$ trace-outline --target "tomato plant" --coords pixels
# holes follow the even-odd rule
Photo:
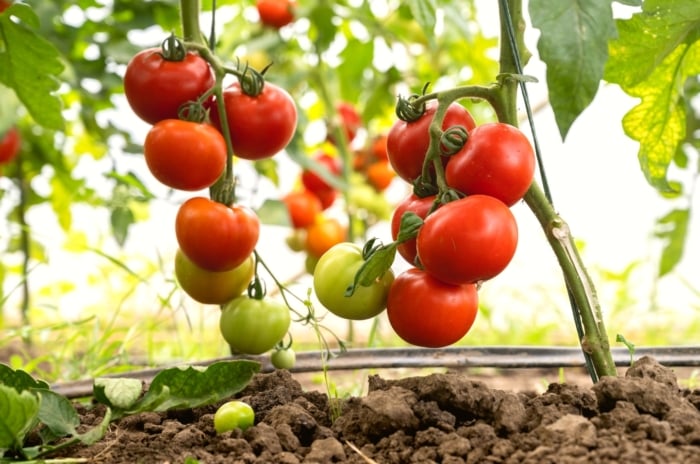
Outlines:
[[[280,28],[290,23],[294,20],[294,16],[295,2],[288,0],[256,0],[256,7],[261,21],[264,25],[279,29]]]
[[[443,205],[425,218],[424,223],[418,232],[416,246],[418,258],[425,271],[444,282],[452,284],[474,283],[487,280],[502,272],[511,260],[516,250],[518,235],[517,224],[510,209],[498,199],[485,195],[472,195]]]
[[[227,206],[203,197],[195,197],[189,199],[182,204],[177,212],[175,227],[177,241],[183,253],[193,262],[202,268],[211,271],[227,271],[235,268],[249,258],[257,243],[259,235],[260,223],[254,212],[245,206],[239,205]]]
[[[336,108],[340,121],[341,128],[348,143],[352,142],[355,138],[359,129],[362,127],[362,118],[354,105],[348,102],[341,101],[337,103]],[[334,138],[334,136],[331,131],[328,135],[328,139],[333,143],[337,144],[337,142]]]
[[[243,90],[240,83],[236,81],[224,90],[223,95],[228,127],[234,154],[240,158],[251,160],[258,160],[271,157],[285,148],[292,138],[296,129],[297,119],[297,111],[294,101],[287,91],[276,85],[269,82],[265,83],[260,94],[254,96],[246,94]],[[210,117],[216,126],[223,130],[217,105],[212,105]]]
[[[0,139],[0,164],[7,164],[13,161],[19,152],[21,147],[21,138],[19,130],[17,127],[11,127]]]
[[[400,119],[393,124],[388,134],[386,143],[388,159],[397,175],[410,183],[421,175],[424,162],[430,141],[429,127],[437,108],[437,102],[431,101],[426,104],[424,113],[417,119],[413,121],[404,121]],[[464,107],[457,103],[451,103],[448,108],[442,124],[443,131],[453,126],[461,126],[469,132],[477,125],[469,112]],[[449,157],[442,157],[444,165],[448,162]]]
[[[391,286],[387,300],[387,315],[392,328],[400,338],[411,344],[424,347],[436,348],[450,345],[460,340],[472,327],[478,311],[478,298],[476,285],[472,284],[454,285],[448,284],[417,268],[411,268],[398,275]]]
[[[179,110],[183,104],[195,101],[214,86],[215,79],[209,65],[204,59],[194,52],[188,52],[182,57],[171,57],[170,53],[177,54],[174,50],[164,52],[161,47],[144,49],[132,57],[127,66],[124,77],[124,92],[128,102],[135,114],[147,123],[153,124],[166,119],[177,119]]]
[[[315,223],[319,214],[322,212],[322,204],[318,197],[309,191],[305,190],[297,190],[287,193],[282,199],[288,211],[292,227],[296,229],[300,229],[308,227]]]
[[[478,194],[490,195],[499,199],[509,206],[513,205],[523,197],[532,182],[535,169],[535,157],[533,148],[526,136],[518,129],[505,123],[487,123],[478,126],[470,132],[467,141],[460,151],[451,157],[445,172],[445,179],[449,185],[467,195]]]
[[[231,270],[215,272],[204,269],[198,266],[185,256],[179,248],[176,253],[174,269],[176,278],[181,288],[194,300],[204,304],[213,304],[222,305],[240,295],[246,290],[254,275],[254,258],[250,256],[239,265]]]
[[[313,274],[313,285],[317,298],[328,311],[342,318],[353,320],[363,320],[371,318],[385,310],[387,294],[395,277],[391,269],[369,286],[358,286],[352,296],[346,296],[345,293],[348,287],[353,284],[355,275],[364,262],[361,248],[357,244],[346,242],[335,245],[322,255],[316,264]]]
[[[291,348],[286,348],[282,349],[276,349],[271,355],[271,362],[274,367],[278,369],[290,369],[295,366],[296,359],[296,355],[295,351]]]
[[[307,228],[305,243],[305,247],[308,253],[312,256],[319,258],[328,250],[333,246],[346,240],[347,233],[345,227],[335,218],[320,217],[316,222]]]
[[[227,303],[222,310],[220,317],[219,325],[222,336],[234,352],[253,355],[267,352],[276,346],[284,337],[289,329],[291,322],[290,310],[285,304],[268,298],[258,299],[244,295],[236,298]]]
[[[411,212],[424,219],[432,208],[436,200],[436,196],[432,195],[425,197],[419,197],[414,194],[410,194],[396,206],[391,218],[391,232],[393,241],[397,239],[399,232],[401,223],[401,219],[404,213]],[[410,264],[415,264],[417,254],[416,247],[416,239],[413,238],[398,244],[397,250],[402,257]]]
[[[219,434],[237,429],[245,430],[254,425],[255,415],[253,408],[248,404],[239,400],[233,400],[225,403],[220,406],[215,413],[213,418],[215,431]]]
[[[210,186],[219,178],[225,169],[227,153],[225,140],[219,131],[211,125],[175,119],[168,119],[157,122],[147,133],[144,144],[144,155],[148,168],[155,178],[165,185],[172,188],[187,191],[201,190]]]
[[[304,186],[311,192],[317,195],[322,194],[326,192],[335,190],[333,186],[331,185],[318,174],[312,170],[307,168],[302,171],[301,180]],[[325,169],[331,176],[340,177],[342,170],[342,166],[340,158],[336,156],[332,156],[324,152],[319,152],[314,157],[314,161]]]

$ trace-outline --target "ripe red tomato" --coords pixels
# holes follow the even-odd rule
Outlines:
[[[257,160],[271,157],[285,148],[293,136],[296,129],[297,119],[297,111],[294,101],[287,91],[269,82],[265,83],[262,92],[256,96],[247,95],[242,91],[240,83],[236,81],[224,90],[223,95],[230,135],[234,154],[242,159]],[[217,104],[211,107],[211,118],[215,125],[222,130]]]
[[[181,288],[192,298],[196,301],[205,304],[222,305],[239,296],[246,290],[254,275],[254,260],[251,256],[238,266],[229,271],[213,272],[201,268],[189,260],[179,248],[176,253],[174,269],[176,278]]]
[[[175,229],[176,237],[181,250],[196,265],[206,270],[213,271],[227,271],[235,268],[245,261],[253,252],[259,237],[260,222],[252,210],[240,205],[227,206],[203,197],[193,197],[184,202],[177,211]]]
[[[4,0],[0,0],[0,13],[2,12],[11,6],[12,2],[11,2]]]
[[[518,129],[510,125],[502,123],[489,123],[478,126],[470,132],[468,140],[460,151],[451,157],[445,171],[447,184],[467,195],[478,194],[490,195],[499,199],[509,206],[513,205],[523,197],[532,182],[535,169],[535,157],[533,148],[526,136]]]
[[[388,136],[385,134],[376,137],[372,142],[371,148],[371,152],[375,159],[380,160],[388,160],[387,147],[387,142]]]
[[[319,175],[310,169],[304,169],[302,172],[301,179],[304,186],[313,193],[329,191],[335,189],[329,184]],[[323,152],[318,152],[313,158],[315,162],[323,167],[333,176],[340,176],[342,172],[342,163],[340,158],[336,156],[332,156]]]
[[[319,198],[308,190],[298,190],[287,193],[282,199],[288,210],[292,227],[296,229],[305,228],[313,224],[322,210],[322,206]]]
[[[188,52],[182,61],[169,61],[164,58],[160,47],[144,49],[136,54],[128,63],[124,77],[124,91],[128,102],[134,113],[147,123],[153,124],[165,119],[178,119],[178,109],[185,103],[196,100],[214,85],[215,80],[209,64],[200,56],[192,52]]]
[[[387,137],[387,154],[392,166],[398,175],[409,183],[421,175],[423,163],[428,149],[430,140],[429,127],[437,107],[437,102],[433,100],[427,103],[425,112],[419,119],[409,122],[398,119],[391,128]],[[476,125],[470,113],[458,103],[452,103],[448,108],[442,125],[443,131],[452,126],[462,126],[470,133]],[[449,157],[443,157],[443,164],[447,163]]]
[[[362,120],[360,115],[355,106],[348,102],[339,102],[336,106],[336,110],[340,119],[340,123],[345,136],[348,143],[352,142],[355,138],[359,129],[362,127]],[[330,130],[327,138],[332,144],[337,144],[333,133]]]
[[[165,185],[175,189],[190,191],[200,190],[211,186],[223,173],[226,163],[226,145],[223,136],[217,129],[210,125],[175,119],[168,119],[157,122],[149,131],[144,142],[144,155],[148,168],[155,178]]]
[[[501,200],[485,195],[472,195],[443,205],[432,214],[428,215],[418,233],[416,246],[419,260],[425,271],[443,282],[457,285],[488,280],[503,271],[511,260],[516,250],[518,235],[517,224],[511,211]]]
[[[389,291],[387,302],[387,314],[390,324],[397,335],[410,344],[424,347],[435,348],[447,346],[459,341],[471,328],[478,312],[478,296],[475,284],[453,285],[447,284],[416,268],[411,268],[396,277]]]
[[[294,20],[294,10],[296,5],[294,1],[286,0],[257,0],[256,5],[261,21],[264,25],[276,28],[278,29],[290,23]]]
[[[335,245],[345,241],[347,233],[345,228],[336,218],[326,218],[322,217],[313,224],[307,228],[305,247],[310,256],[319,258],[328,250]]]
[[[404,213],[409,212],[413,212],[424,220],[432,207],[436,197],[435,195],[428,196],[422,198],[415,195],[411,194],[399,203],[394,210],[391,220],[391,229],[392,239],[396,240],[400,229],[401,219]],[[410,264],[415,264],[417,254],[416,247],[416,238],[405,241],[398,245],[397,250],[402,257]]]
[[[21,138],[20,133],[17,127],[11,127],[0,139],[0,164],[7,164],[13,161],[19,152],[21,147]]]
[[[338,192],[334,189],[325,190],[321,191],[313,192],[320,201],[322,210],[326,210],[327,209],[334,204]]]
[[[379,192],[384,191],[391,183],[395,176],[395,173],[388,161],[384,160],[374,162],[367,167],[366,176],[369,183]]]

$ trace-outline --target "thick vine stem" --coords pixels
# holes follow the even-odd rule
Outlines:
[[[567,224],[555,211],[552,205],[545,196],[537,182],[533,182],[524,199],[539,221],[563,271],[565,281],[574,306],[583,325],[584,333],[580,343],[583,351],[591,356],[594,372],[590,372],[593,381],[602,376],[613,376],[617,374],[594,285],[586,271]],[[500,67],[501,76],[518,74],[518,67],[514,58],[515,52],[519,52],[521,64],[527,61],[523,37],[524,23],[522,16],[522,0],[505,0],[500,2],[501,32]],[[517,126],[517,111],[516,106],[518,80],[503,77],[499,80],[501,90],[499,98],[493,102],[500,121]],[[513,25],[516,50],[509,39],[508,20]]]

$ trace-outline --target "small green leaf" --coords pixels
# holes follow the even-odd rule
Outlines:
[[[36,394],[26,390],[18,392],[15,388],[4,385],[0,385],[0,457],[8,450],[17,450],[21,449],[27,434],[37,423],[37,418],[39,410],[39,398]]]
[[[399,231],[396,240],[398,243],[402,243],[408,240],[415,238],[423,224],[424,221],[416,214],[410,211],[403,213],[401,218]]]
[[[38,390],[37,393],[41,396],[40,408],[38,414],[39,420],[50,429],[57,436],[72,436],[77,434],[76,427],[80,425],[80,419],[76,410],[68,399],[50,390]]]
[[[414,19],[418,23],[431,44],[435,45],[435,33],[437,6],[435,0],[410,0],[405,2],[408,6]]]
[[[547,64],[547,80],[550,101],[562,139],[565,138],[571,126],[580,113],[588,106],[596,94],[602,78],[605,64],[608,58],[608,42],[616,33],[610,0],[581,0],[567,1],[531,0],[528,4],[533,26],[540,30],[540,37],[538,41],[538,49],[541,59]]]
[[[256,172],[268,179],[276,186],[279,186],[279,180],[278,165],[277,161],[272,158],[265,158],[267,159],[258,160],[253,163],[255,168]]]
[[[289,212],[283,201],[268,198],[263,203],[256,211],[256,213],[261,223],[269,225],[275,225],[289,227],[291,223]]]
[[[133,406],[141,396],[143,391],[143,385],[141,380],[128,378],[95,378],[93,386],[93,392],[97,401],[118,410],[127,410]]]
[[[339,79],[341,98],[347,101],[357,102],[363,87],[357,84],[362,82],[367,69],[371,69],[374,55],[374,41],[368,41],[364,42],[356,39],[350,39],[340,55],[342,61],[337,69],[337,78]]]
[[[321,2],[310,11],[309,16],[311,27],[309,32],[309,36],[315,43],[319,53],[327,49],[335,37],[337,27],[333,21],[335,15],[331,6],[325,2]]]
[[[34,379],[31,375],[22,370],[15,370],[4,364],[0,364],[0,384],[14,388],[19,392],[32,389],[50,389],[49,384],[43,381]]]
[[[64,120],[61,113],[62,108],[60,99],[55,94],[59,87],[58,77],[64,68],[59,52],[52,43],[42,37],[36,29],[40,20],[28,5],[15,2],[5,13],[0,18],[0,36],[3,40],[3,46],[0,50],[0,82],[15,90],[17,96],[27,109],[37,123],[50,129],[61,130],[64,126]],[[11,19],[11,15],[19,19],[19,21]]]
[[[113,235],[119,246],[123,246],[125,244],[128,234],[129,228],[135,221],[135,217],[132,210],[127,206],[118,206],[111,210],[110,219]]]
[[[657,220],[655,233],[655,236],[661,239],[665,244],[661,256],[661,260],[659,264],[659,276],[662,276],[670,272],[680,261],[683,255],[689,228],[690,213],[690,209],[674,209],[663,217]]]
[[[346,289],[345,296],[347,297],[352,296],[359,285],[366,286],[372,285],[375,281],[383,276],[391,267],[394,261],[397,248],[397,242],[388,243],[390,244],[373,247],[373,251],[358,270],[355,275],[353,283]]]

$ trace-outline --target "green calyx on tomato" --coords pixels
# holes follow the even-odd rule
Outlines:
[[[488,195],[472,195],[442,205],[427,217],[418,232],[416,244],[417,255],[424,270],[441,281],[455,285],[485,281],[502,272],[512,259],[516,250],[518,238],[517,224],[510,208],[501,201]]]
[[[214,184],[224,171],[227,157],[226,143],[221,133],[211,125],[176,119],[167,119],[158,122],[148,131],[144,144],[144,156],[149,170],[158,181],[171,188],[187,191],[194,191],[204,189]]]
[[[244,402],[238,400],[234,400],[225,403],[219,407],[215,413],[213,418],[215,431],[219,434],[238,429],[245,430],[254,425],[255,417],[254,411],[250,405]]]
[[[291,324],[290,310],[284,303],[268,298],[257,299],[243,295],[232,300],[225,305],[222,310],[219,323],[221,334],[234,352],[254,355],[266,352],[274,348],[286,335]]]
[[[460,340],[471,328],[478,312],[478,298],[476,284],[453,285],[442,282],[419,268],[411,268],[397,276],[390,289],[387,301],[387,314],[390,324],[398,336],[412,345],[433,348],[448,346]]]
[[[368,285],[356,285],[351,295],[347,296],[346,292],[348,288],[354,286],[356,274],[365,262],[362,249],[355,243],[343,242],[333,246],[321,256],[314,269],[313,278],[314,290],[319,301],[328,311],[342,318],[353,320],[365,320],[376,316],[384,310],[389,289],[394,279],[394,273],[389,269]]]
[[[227,206],[204,197],[193,197],[184,202],[180,207],[176,216],[175,229],[177,242],[183,253],[198,266],[209,271],[227,271],[235,268],[248,259],[253,252],[259,238],[260,226],[259,220],[255,213],[247,207],[240,205]]]
[[[215,272],[209,271],[198,266],[186,257],[182,251],[178,249],[176,253],[174,269],[176,278],[180,286],[191,298],[200,303],[222,305],[239,296],[245,291],[253,278],[255,269],[253,256],[251,256],[238,266],[228,271]]]

